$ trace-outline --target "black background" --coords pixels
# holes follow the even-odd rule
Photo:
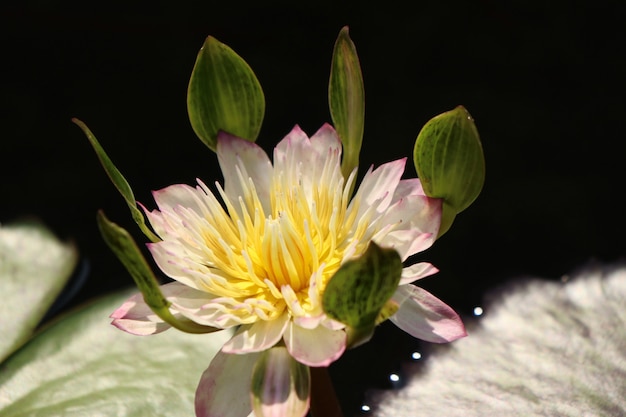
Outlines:
[[[487,179],[481,197],[458,218],[450,231],[420,258],[432,261],[442,272],[420,283],[466,316],[481,302],[484,292],[514,277],[530,275],[556,279],[589,262],[613,262],[623,258],[625,153],[625,80],[624,9],[619,2],[489,1],[423,1],[405,4],[390,2],[212,2],[89,2],[40,0],[0,6],[0,121],[0,223],[30,215],[41,219],[63,238],[74,240],[91,267],[90,278],[71,305],[132,283],[130,278],[99,237],[94,213],[102,207],[110,218],[128,228],[141,241],[123,201],[108,180],[83,134],[69,119],[76,116],[88,124],[133,187],[138,200],[152,207],[150,191],[175,183],[193,183],[198,176],[208,182],[221,178],[215,155],[195,137],[186,114],[186,88],[197,52],[208,34],[229,45],[252,66],[266,95],[266,116],[258,143],[268,150],[297,123],[310,135],[330,119],[327,103],[327,85],[333,44],[341,27],[348,24],[362,64],[366,93],[366,128],[361,160],[362,168],[412,154],[413,142],[426,120],[463,103],[473,115],[481,135],[487,163]],[[386,378],[420,345],[393,327],[382,325],[372,343],[348,353],[331,369],[347,415],[358,412],[364,387],[391,387]],[[410,163],[406,176],[416,175]]]

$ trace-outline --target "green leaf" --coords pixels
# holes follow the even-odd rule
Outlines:
[[[96,138],[87,126],[79,119],[73,118],[72,121],[79,126],[87,137],[96,153],[102,165],[110,179],[125,200],[131,212],[133,218],[147,238],[154,242],[161,241],[146,225],[143,213],[137,208],[137,204],[132,190],[128,182],[110,159]]]
[[[438,236],[442,235],[447,231],[456,215],[467,208],[477,197],[482,189],[485,178],[485,162],[481,142],[473,119],[467,110],[462,106],[458,106],[454,109],[441,114],[429,120],[419,133],[414,148],[414,163],[426,195],[436,198],[442,198],[444,202],[443,207],[442,222]]]
[[[325,289],[322,300],[323,309],[328,316],[345,324],[350,327],[348,344],[352,346],[362,343],[371,337],[379,316],[398,287],[402,271],[402,261],[396,250],[381,248],[372,241],[366,251],[360,258],[345,262],[330,280]]]
[[[359,157],[364,130],[365,103],[363,78],[359,61],[355,46],[349,36],[349,31],[347,26],[340,31],[334,47],[329,84],[329,107],[334,126],[342,142],[343,150],[342,171],[344,178],[348,177],[353,170],[359,163]]]
[[[143,296],[144,300],[154,313],[167,323],[180,330],[189,333],[207,333],[216,331],[221,329],[202,325],[186,319],[178,319],[172,315],[169,309],[170,304],[163,295],[157,280],[134,240],[126,230],[107,219],[103,212],[99,210],[97,218],[99,228],[106,243],[126,268],[132,277]]]
[[[141,337],[125,333],[110,325],[108,317],[132,292],[108,296],[86,307],[49,327],[3,364],[0,374],[0,414],[4,417],[73,417],[96,416],[104,417],[183,416],[188,417],[194,415],[194,393],[200,377],[212,358],[231,334],[227,331],[210,335],[193,335],[171,330],[156,335]]]
[[[0,226],[0,292],[2,299],[0,306],[0,363],[30,339],[40,321],[64,287],[75,267],[78,259],[78,254],[74,244],[61,242],[44,226],[35,222],[25,222]]]
[[[259,133],[264,116],[265,106],[265,98],[259,82],[248,64],[228,46],[209,36],[200,50],[189,82],[187,98],[187,105],[190,121],[193,129],[202,142],[215,152],[218,132],[223,131],[250,141],[255,141]]]

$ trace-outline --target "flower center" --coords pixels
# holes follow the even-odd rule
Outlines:
[[[231,201],[221,187],[216,185],[229,214],[221,210],[222,215],[216,216],[214,208],[202,221],[204,251],[209,262],[208,266],[225,274],[228,280],[217,289],[213,286],[207,290],[219,296],[232,297],[253,305],[259,317],[270,319],[288,309],[292,315],[298,316],[320,310],[319,301],[327,282],[346,258],[357,256],[366,249],[368,241],[364,237],[369,225],[366,216],[357,216],[359,209],[359,196],[350,201],[350,186],[356,174],[350,176],[344,188],[344,180],[339,167],[339,152],[330,152],[322,171],[313,175],[301,172],[299,165],[282,171],[275,168],[269,191],[269,207],[264,207],[257,193],[253,179],[239,171],[239,181],[243,191],[238,201]],[[205,188],[208,198],[216,203],[212,193]]]

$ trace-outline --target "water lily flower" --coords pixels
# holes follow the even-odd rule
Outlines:
[[[441,200],[426,197],[418,178],[403,179],[406,157],[368,170],[352,198],[350,194],[356,175],[356,169],[345,179],[341,172],[342,145],[333,127],[326,123],[310,138],[297,126],[275,147],[272,161],[258,145],[225,133],[219,134],[216,150],[225,185],[216,184],[214,192],[199,179],[197,186],[173,185],[153,193],[158,210],[144,209],[153,229],[162,240],[147,245],[158,267],[174,281],[161,287],[173,315],[216,328],[238,328],[202,375],[196,395],[196,413],[200,416],[226,416],[231,417],[289,415],[304,416],[308,409],[309,367],[326,367],[340,357],[346,348],[346,326],[326,316],[321,301],[326,285],[342,264],[363,254],[371,242],[397,251],[403,262],[410,256],[427,249],[436,240],[441,218]],[[419,338],[436,343],[452,341],[467,334],[458,315],[442,301],[411,283],[438,271],[431,263],[421,262],[403,268],[399,286],[391,301],[398,307],[391,319],[398,327]],[[139,294],[131,298],[112,314],[113,325],[130,333],[142,335],[158,333],[170,327],[153,313]]]

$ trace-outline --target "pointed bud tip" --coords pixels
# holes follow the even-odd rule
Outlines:
[[[431,197],[442,198],[447,205],[453,209],[452,217],[465,209],[476,199],[483,187],[485,176],[485,164],[482,146],[474,121],[468,110],[464,106],[460,105],[454,109],[436,116],[427,122],[418,135],[414,150],[414,161],[416,169],[421,180],[426,194]]]

